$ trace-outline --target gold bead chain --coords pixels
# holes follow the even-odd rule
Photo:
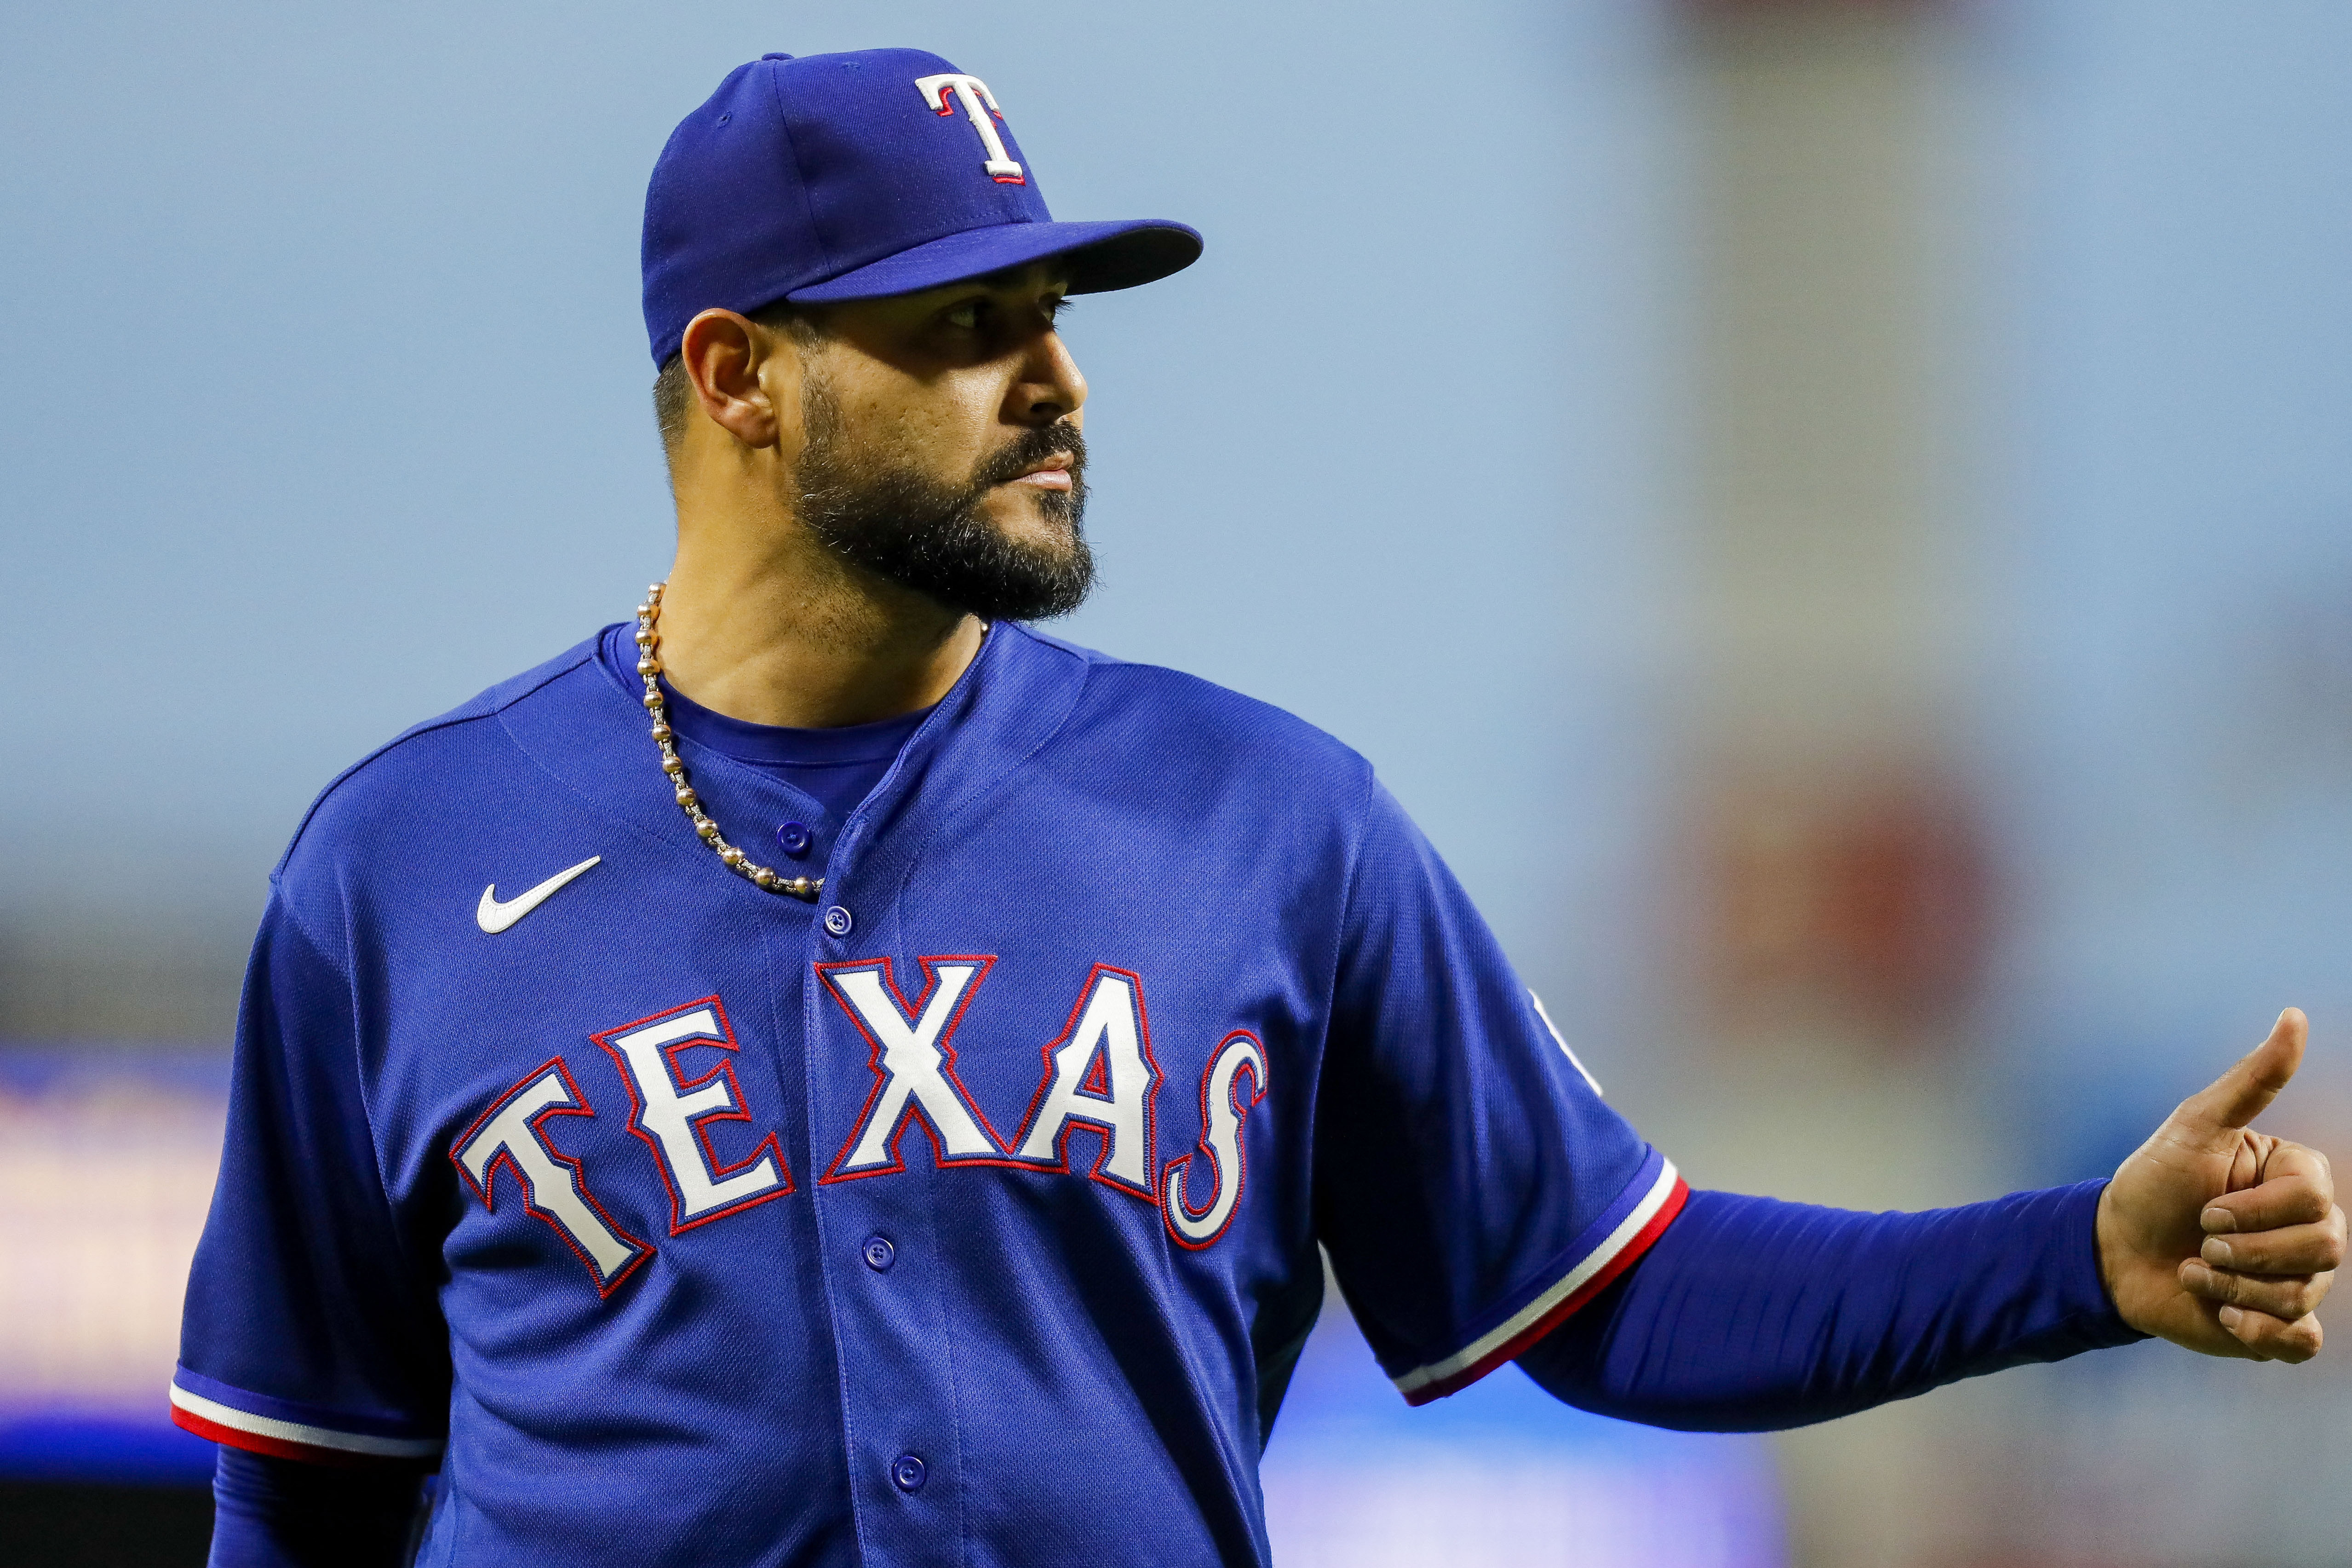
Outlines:
[[[661,765],[674,785],[676,799],[704,842],[709,845],[727,867],[765,890],[814,902],[823,891],[823,879],[786,878],[769,868],[753,862],[740,849],[726,841],[717,823],[708,816],[688,779],[687,767],[677,750],[675,732],[669,723],[658,679],[663,668],[658,656],[657,622],[666,583],[650,584],[645,602],[636,607],[637,628],[635,638],[639,653],[636,668],[645,684],[644,706],[653,718],[651,733],[661,752]]]

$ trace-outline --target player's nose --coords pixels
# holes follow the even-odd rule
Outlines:
[[[1060,335],[1049,329],[1030,340],[1010,395],[1009,418],[1024,426],[1042,426],[1078,412],[1087,397],[1087,382]]]

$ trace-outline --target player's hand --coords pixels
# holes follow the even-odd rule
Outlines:
[[[2103,1280],[2123,1318],[2135,1328],[2209,1354],[2302,1363],[2318,1352],[2323,1339],[2317,1309],[2346,1251],[2347,1215],[2336,1203],[2328,1160],[2313,1149],[2251,1131],[2249,1125],[2291,1079],[2304,1054],[2308,1025],[2299,1009],[2283,1012],[2267,1039],[2203,1091],[2182,1103],[2146,1143],[2125,1161],[2102,1195],[2095,1226]]]

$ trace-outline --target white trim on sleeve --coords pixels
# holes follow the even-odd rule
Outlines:
[[[386,1458],[427,1458],[438,1453],[444,1446],[440,1440],[387,1437],[342,1432],[255,1415],[192,1393],[173,1383],[169,1397],[176,1407],[211,1425],[280,1442]]]
[[[1601,1243],[1518,1312],[1452,1356],[1408,1372],[1392,1379],[1400,1392],[1409,1396],[1430,1385],[1453,1380],[1496,1354],[1570,1298],[1601,1273],[1649,1226],[1675,1194],[1681,1177],[1671,1160],[1662,1160],[1659,1173],[1651,1188]]]

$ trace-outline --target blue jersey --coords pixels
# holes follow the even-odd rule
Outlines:
[[[443,1481],[420,1561],[429,1563],[1014,1565],[1265,1562],[1256,1460],[1324,1287],[1318,1245],[1385,1370],[1413,1402],[1452,1392],[1516,1354],[1626,1269],[1679,1210],[1680,1178],[1597,1096],[1444,867],[1357,755],[1292,717],[1202,682],[1003,626],[845,820],[768,772],[685,743],[705,805],[742,843],[799,823],[826,889],[814,906],[762,891],[722,867],[673,802],[638,696],[587,644],[400,738],[331,785],[279,866],[248,975],[221,1179],[193,1272],[173,1405],[183,1426],[241,1448],[336,1462],[438,1465]]]

